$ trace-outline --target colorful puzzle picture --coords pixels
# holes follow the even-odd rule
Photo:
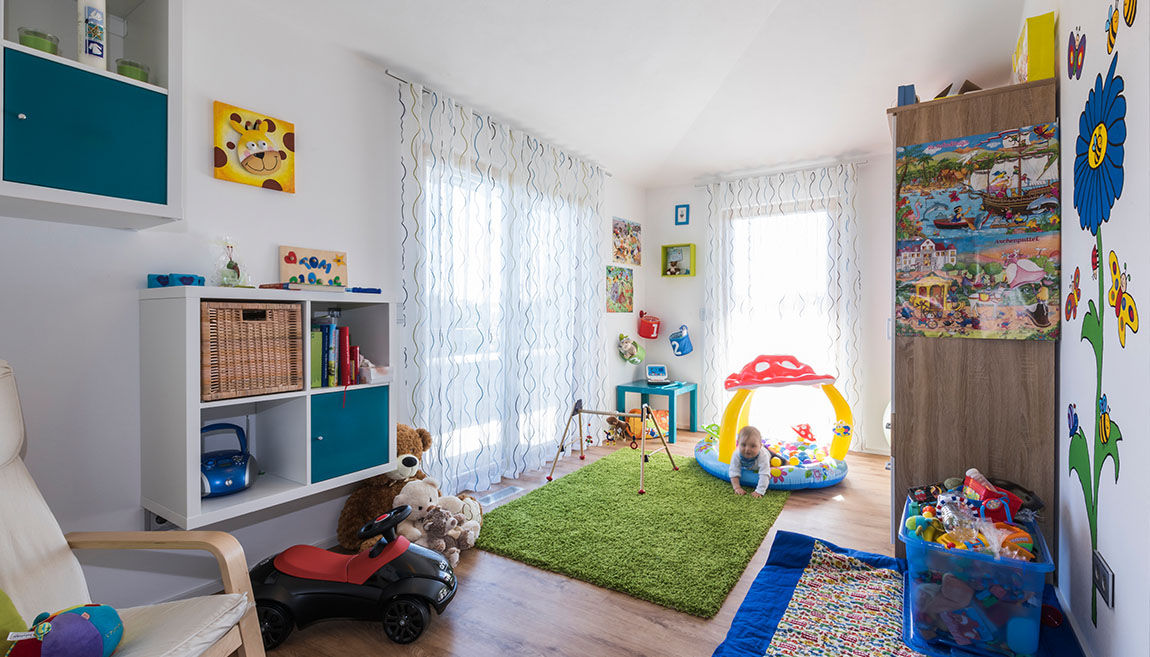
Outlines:
[[[905,336],[1054,340],[1058,338],[1060,305],[1060,260],[1059,150],[1057,122],[896,149],[896,331]]]
[[[616,217],[613,220],[613,258],[615,262],[637,265],[642,265],[641,230],[641,224]]]
[[[288,246],[279,246],[280,282],[314,285],[348,286],[346,252],[327,251]]]
[[[216,101],[213,106],[214,174],[215,178],[291,193],[295,192],[295,124]]]
[[[607,312],[621,312],[628,313],[633,312],[633,269],[624,267],[606,266],[606,272]]]

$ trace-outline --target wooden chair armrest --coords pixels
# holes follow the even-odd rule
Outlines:
[[[246,560],[241,544],[230,534],[217,531],[167,531],[159,532],[128,531],[124,532],[73,532],[64,536],[72,549],[147,549],[170,550],[200,550],[209,552],[215,556],[219,565],[225,593],[245,593],[249,601],[254,601]]]

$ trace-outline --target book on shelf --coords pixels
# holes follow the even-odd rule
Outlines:
[[[351,384],[356,384],[360,383],[359,378],[359,346],[353,344],[350,349]]]
[[[320,291],[336,293],[346,292],[347,288],[343,286],[327,285],[321,285],[285,282],[283,283],[266,283],[259,286],[262,289],[304,290],[305,291]]]
[[[330,387],[336,386],[338,381],[338,335],[337,326],[333,325],[329,325],[325,338],[325,349],[328,359],[327,366],[325,370],[326,375],[325,386]]]
[[[350,349],[350,331],[348,326],[338,326],[338,360],[339,364],[338,373],[338,382],[340,386],[347,386],[355,382],[351,378]]]
[[[322,387],[322,331],[318,328],[313,328],[310,332],[310,384],[311,388],[317,388]]]
[[[323,324],[318,327],[321,333],[320,356],[321,363],[320,376],[320,380],[317,387],[329,387],[329,382],[328,373],[333,363],[330,356],[329,347],[333,326],[328,324]]]

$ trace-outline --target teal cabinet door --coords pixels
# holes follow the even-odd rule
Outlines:
[[[15,182],[161,204],[167,203],[167,95],[12,49],[4,49],[4,112],[3,179]]]
[[[312,396],[311,482],[315,483],[386,463],[389,457],[389,395],[387,386],[347,391],[346,396],[341,391]]]

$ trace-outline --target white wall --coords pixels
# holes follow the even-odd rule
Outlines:
[[[1060,345],[1058,484],[1058,585],[1072,621],[1088,651],[1096,657],[1150,654],[1147,620],[1150,616],[1150,572],[1144,550],[1150,535],[1145,518],[1145,480],[1150,467],[1150,444],[1145,437],[1150,415],[1145,392],[1150,389],[1150,331],[1143,327],[1137,334],[1127,329],[1124,347],[1120,344],[1116,316],[1107,298],[1114,281],[1108,270],[1108,254],[1114,250],[1129,275],[1127,291],[1146,313],[1150,296],[1150,268],[1146,253],[1150,245],[1148,174],[1150,170],[1150,94],[1145,83],[1150,75],[1150,20],[1139,10],[1132,28],[1120,20],[1114,56],[1106,54],[1105,5],[1062,1],[1058,32],[1062,157],[1062,282],[1068,292],[1075,269],[1081,271],[1081,296],[1076,317],[1063,324],[1064,337]],[[1080,133],[1079,118],[1100,74],[1104,78],[1115,55],[1118,75],[1124,77],[1126,102],[1123,189],[1102,229],[1099,280],[1091,276],[1091,254],[1096,238],[1080,226],[1080,213],[1074,208],[1076,139],[1089,140],[1095,126],[1090,124]],[[1077,476],[1069,471],[1070,437],[1067,422],[1068,405],[1074,403],[1091,457],[1090,469],[1097,495],[1097,549],[1115,573],[1115,607],[1109,609],[1099,597],[1096,624],[1091,617],[1091,570],[1092,548],[1086,500]],[[1089,303],[1094,303],[1103,317],[1103,361],[1100,391],[1107,396],[1111,420],[1121,428],[1122,441],[1108,443],[1117,447],[1120,463],[1106,462],[1095,479],[1098,370],[1091,345],[1081,338]],[[1087,51],[1081,79],[1067,80],[1064,63],[1070,30],[1087,36]]]
[[[226,232],[238,242],[241,262],[258,283],[277,279],[276,246],[288,244],[347,250],[350,282],[398,291],[398,157],[397,119],[394,82],[375,64],[312,40],[305,26],[276,23],[273,12],[265,12],[260,24],[276,35],[273,55],[252,57],[246,23],[234,20],[234,4],[225,0],[199,0],[185,3],[186,221],[175,228],[130,232],[0,217],[0,268],[9,284],[0,287],[0,355],[16,369],[28,433],[26,462],[65,531],[143,529],[140,489],[138,294],[148,272],[209,272],[215,263],[212,240]],[[213,179],[211,167],[211,104],[214,98],[294,122],[297,130],[297,194],[290,195]],[[120,606],[167,599],[206,582],[215,565],[211,557],[97,553],[83,556],[94,599]],[[235,531],[252,562],[294,543],[323,541],[333,536],[341,501],[335,493],[221,527]]]
[[[890,276],[893,266],[890,222],[891,154],[885,153],[869,157],[867,164],[860,166],[856,207],[861,226],[858,245],[862,283],[860,379],[861,400],[853,410],[856,417],[856,429],[866,452],[890,453],[882,432],[883,411],[890,398],[890,343],[887,331],[887,320],[890,315]],[[659,316],[667,333],[686,323],[695,349],[690,355],[675,357],[666,338],[653,341],[644,340],[650,362],[667,363],[672,378],[702,382],[704,338],[700,316],[705,296],[702,249],[707,240],[707,210],[705,189],[687,185],[649,190],[647,197],[647,222],[645,226],[645,250],[657,255],[661,244],[696,243],[698,276],[682,278],[661,277],[658,262],[644,271],[647,282],[647,310]],[[674,225],[674,205],[690,203],[690,223],[686,226]],[[685,395],[679,402],[680,424],[684,424],[689,412]],[[720,420],[700,416],[700,425]]]
[[[618,356],[617,347],[618,334],[623,333],[639,341],[637,327],[638,311],[644,309],[651,286],[646,277],[647,273],[657,268],[657,248],[650,233],[650,222],[646,220],[645,194],[640,188],[614,177],[607,177],[605,185],[602,210],[604,229],[602,260],[605,264],[601,284],[605,285],[605,266],[609,265],[634,268],[634,310],[630,313],[607,313],[604,308],[598,309],[606,315],[600,339],[607,365],[607,387],[603,399],[607,408],[614,409],[615,400],[615,386],[642,378],[645,374],[644,366],[649,360],[642,365],[635,365],[625,362]],[[642,262],[640,266],[626,265],[613,262],[611,223],[613,216],[642,223]]]

